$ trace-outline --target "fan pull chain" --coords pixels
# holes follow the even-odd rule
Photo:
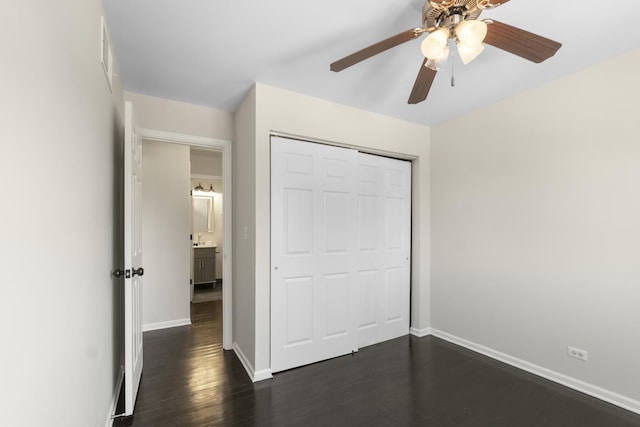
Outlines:
[[[453,57],[453,51],[454,51],[453,47],[453,43],[451,39],[448,42],[451,47],[449,51],[449,61],[451,64],[451,87],[455,87],[455,83],[454,66],[455,68]]]
[[[452,61],[452,66],[451,71],[452,69],[451,78],[451,87],[455,87],[455,82],[454,69],[454,65]]]

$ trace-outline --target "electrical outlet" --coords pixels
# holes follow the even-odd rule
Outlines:
[[[568,347],[568,356],[571,357],[585,361],[589,360],[588,359],[588,352],[584,350],[579,349],[572,347]]]

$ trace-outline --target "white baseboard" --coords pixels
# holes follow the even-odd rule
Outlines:
[[[260,381],[272,378],[272,374],[270,369],[255,371],[252,365],[246,356],[235,341],[233,344],[233,349],[237,356],[241,362],[250,379],[254,382]]]
[[[124,366],[121,366],[120,369],[113,392],[112,399],[107,416],[108,414],[107,420],[104,427],[112,427],[114,419],[113,417],[116,411],[119,398],[120,391],[124,377]]]
[[[170,321],[161,322],[144,324],[143,327],[143,332],[151,331],[156,330],[170,328],[174,327],[191,325],[191,318],[186,318],[184,319],[178,319]]]
[[[507,364],[552,381],[588,395],[620,407],[635,413],[640,414],[640,401],[636,400],[568,376],[517,358],[481,345],[447,333],[436,329],[431,328],[432,335]]]
[[[265,370],[256,371],[254,375],[253,382],[264,381],[262,380],[272,379],[273,377],[271,370],[272,369],[263,369]]]
[[[419,329],[412,327],[410,329],[410,334],[419,337],[424,337],[430,335],[431,335],[431,328],[427,328]]]
[[[241,362],[250,379],[252,379],[253,381],[254,375],[254,369],[252,365],[236,342],[234,340],[233,346],[233,350]]]

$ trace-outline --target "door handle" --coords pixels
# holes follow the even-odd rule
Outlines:
[[[131,277],[131,273],[129,269],[123,270],[119,269],[115,269],[112,273],[112,276],[116,278],[120,278],[122,277],[129,278]]]
[[[132,276],[139,275],[139,276],[143,276],[144,274],[144,269],[141,267],[137,268],[139,269],[132,269]]]

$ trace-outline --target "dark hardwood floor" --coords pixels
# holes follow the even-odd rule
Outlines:
[[[274,379],[252,384],[233,352],[223,351],[221,345],[221,301],[194,304],[192,315],[194,325],[144,333],[144,369],[134,416],[116,420],[113,426],[278,426],[337,426],[538,427],[623,427],[640,426],[640,416],[495,361],[433,337],[419,338],[409,336],[361,349],[355,356],[346,356],[277,374]]]

